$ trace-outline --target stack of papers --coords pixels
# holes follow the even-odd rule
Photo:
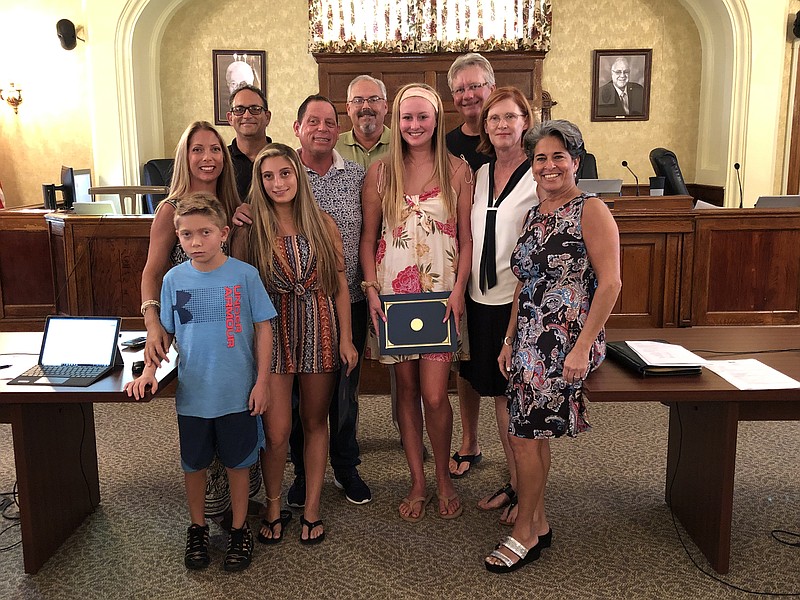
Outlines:
[[[628,341],[627,344],[648,366],[679,367],[699,367],[706,364],[706,360],[681,346],[662,342],[652,341]]]
[[[755,359],[708,361],[706,367],[736,387],[741,390],[778,389],[789,389],[800,388],[800,382],[766,365]]]

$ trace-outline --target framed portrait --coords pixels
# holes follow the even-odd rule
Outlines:
[[[651,67],[652,49],[636,49],[632,50],[593,50],[593,61],[591,105],[591,121],[640,121],[649,120],[649,111],[651,80]]]
[[[266,93],[266,52],[254,50],[212,50],[214,102],[215,125],[228,125],[226,115],[228,111],[230,94],[237,88],[245,84],[252,84]]]

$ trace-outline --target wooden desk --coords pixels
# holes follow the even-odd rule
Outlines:
[[[700,376],[640,378],[609,359],[584,382],[588,399],[593,402],[657,401],[670,407],[665,499],[714,569],[723,574],[729,571],[731,527],[738,421],[800,420],[800,389],[751,391],[739,390],[705,368]],[[800,382],[800,326],[772,327],[696,327],[688,329],[620,329],[608,331],[608,340],[662,339],[679,344],[707,358],[755,358]],[[701,350],[742,351],[741,356],[713,355]],[[792,348],[792,352],[768,352]]]
[[[96,507],[100,500],[93,406],[94,402],[127,402],[132,400],[121,391],[125,383],[132,379],[130,364],[141,358],[142,352],[121,351],[126,365],[87,388],[34,386],[8,386],[7,382],[35,364],[41,343],[42,333],[0,332],[0,352],[4,353],[3,362],[13,365],[0,372],[0,421],[12,425],[25,573],[35,573]],[[173,354],[170,361],[156,373],[163,387],[176,377],[176,358]],[[123,332],[122,340],[138,336],[142,332]],[[143,402],[153,398],[149,395]]]

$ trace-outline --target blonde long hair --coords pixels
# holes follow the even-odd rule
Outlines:
[[[274,202],[265,191],[261,175],[261,166],[264,160],[275,157],[285,157],[293,167],[297,181],[297,191],[293,204],[292,216],[294,226],[308,241],[312,252],[316,257],[320,287],[326,295],[333,296],[338,292],[338,266],[344,264],[343,256],[338,252],[330,234],[330,230],[323,212],[314,199],[306,171],[294,149],[284,144],[274,143],[267,145],[259,154],[254,162],[251,186],[248,198],[251,208],[253,223],[249,230],[247,248],[248,262],[258,269],[264,282],[268,287],[275,275],[273,255],[277,249],[278,221]]]
[[[191,192],[191,182],[189,164],[189,146],[191,138],[196,132],[203,130],[210,131],[217,137],[223,153],[223,164],[221,173],[216,182],[216,196],[225,210],[229,225],[234,212],[240,203],[236,186],[230,153],[222,137],[213,125],[206,121],[195,121],[186,128],[177,144],[172,177],[169,194],[165,201],[178,201]]]
[[[433,179],[438,182],[449,216],[455,215],[457,208],[457,194],[451,183],[451,170],[445,140],[445,128],[444,111],[441,99],[433,88],[423,83],[412,83],[401,88],[395,98],[392,109],[390,154],[386,171],[386,184],[382,199],[382,209],[385,220],[390,227],[395,227],[400,223],[402,212],[405,206],[404,195],[404,160],[408,147],[400,132],[400,105],[406,90],[417,87],[431,93],[436,101],[436,126],[432,139],[434,155],[434,166]]]

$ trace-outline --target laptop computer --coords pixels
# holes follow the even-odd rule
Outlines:
[[[75,214],[84,215],[99,215],[118,214],[116,207],[112,201],[97,201],[82,202],[77,201],[73,203],[73,207]]]
[[[783,196],[760,196],[757,200],[754,207],[757,208],[783,208],[800,207],[800,195],[787,195]]]
[[[599,194],[617,195],[617,196],[621,195],[622,179],[580,179],[577,184],[578,188],[587,193],[601,195]]]
[[[7,385],[34,385],[86,387],[105,376],[117,366],[122,366],[123,362],[118,346],[118,341],[121,318],[112,317],[48,316],[46,322],[38,364],[10,381]]]

